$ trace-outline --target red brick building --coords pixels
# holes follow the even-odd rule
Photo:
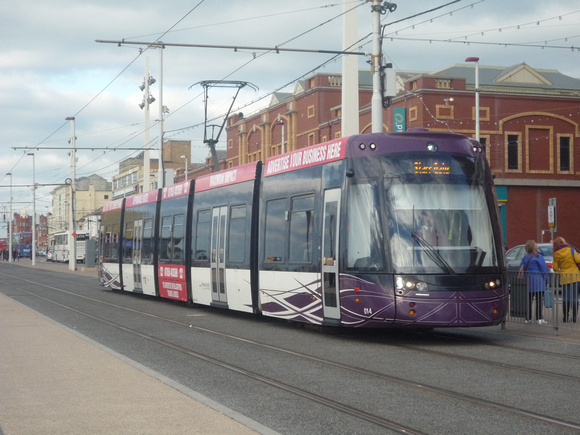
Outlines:
[[[13,213],[12,228],[13,234],[30,233],[32,232],[32,216],[25,214]],[[42,248],[46,249],[48,245],[48,232],[47,217],[43,215],[38,215],[36,223],[36,244],[37,248]]]
[[[575,210],[580,198],[580,146],[576,147],[580,137],[580,80],[562,74],[555,70],[534,69],[524,63],[509,67],[479,66],[480,112],[480,140],[485,146],[491,168],[494,173],[506,245],[510,247],[530,239],[546,242],[550,240],[547,212],[549,198],[557,198],[557,235],[563,236],[570,243],[580,247],[580,235],[575,224],[579,213]],[[341,136],[341,74],[318,74],[296,84],[294,92],[274,94],[268,107],[251,116],[236,114],[230,117],[227,124],[227,167],[232,167],[317,143]],[[434,73],[399,72],[397,77],[399,91],[389,108],[384,110],[384,131],[395,131],[395,113],[397,113],[397,129],[426,128],[436,131],[451,131],[475,137],[475,66],[471,64],[455,65]],[[370,73],[360,72],[359,77],[360,133],[371,132],[371,113],[372,79]]]

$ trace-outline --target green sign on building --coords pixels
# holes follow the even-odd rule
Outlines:
[[[404,108],[394,108],[394,131],[397,132],[402,132],[406,131],[406,109]]]

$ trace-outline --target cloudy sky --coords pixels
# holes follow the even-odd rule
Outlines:
[[[203,161],[208,152],[203,143],[204,102],[200,80],[241,80],[253,84],[258,90],[246,86],[240,93],[232,110],[252,113],[267,104],[271,93],[278,90],[292,91],[294,82],[317,71],[340,72],[341,61],[328,54],[266,52],[254,49],[232,50],[204,48],[166,47],[162,57],[159,49],[144,50],[144,46],[99,43],[95,40],[162,41],[166,43],[335,50],[341,50],[343,6],[341,0],[187,0],[75,0],[20,0],[0,4],[0,153],[0,203],[8,207],[10,178],[3,174],[12,173],[14,210],[31,209],[32,157],[25,154],[35,152],[37,184],[47,184],[37,190],[37,211],[44,214],[50,207],[51,184],[63,183],[70,175],[70,159],[66,153],[72,128],[66,117],[76,117],[77,177],[96,173],[109,179],[117,172],[118,162],[145,144],[145,117],[138,105],[144,97],[140,88],[148,60],[150,73],[159,81],[151,86],[151,93],[158,101],[161,75],[163,79],[163,103],[169,110],[164,122],[165,139],[192,140],[193,162]],[[534,0],[398,0],[396,11],[380,16],[385,29],[384,53],[398,70],[435,71],[477,55],[482,65],[508,66],[524,62],[535,68],[557,69],[564,74],[580,79],[580,51],[571,47],[580,47],[580,4],[575,0],[538,1]],[[370,3],[360,0],[346,0],[349,8],[357,8],[360,51],[372,51]],[[215,125],[230,105],[233,89],[210,90],[208,112]],[[152,103],[150,138],[153,147],[159,143],[159,101]],[[360,56],[360,68],[367,68],[366,57]]]

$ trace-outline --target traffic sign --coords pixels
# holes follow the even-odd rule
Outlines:
[[[548,213],[548,225],[552,234],[557,231],[557,223],[556,202],[556,198],[550,198],[549,200]]]

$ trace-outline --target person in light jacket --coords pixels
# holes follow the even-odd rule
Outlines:
[[[528,240],[525,246],[526,254],[522,259],[520,266],[520,274],[526,274],[528,285],[528,300],[526,318],[526,323],[532,323],[532,308],[534,297],[536,300],[536,306],[535,313],[538,324],[543,324],[547,323],[542,316],[543,297],[549,278],[549,271],[542,254],[538,252],[538,245],[535,240]]]
[[[557,237],[553,242],[553,270],[560,274],[560,284],[562,284],[563,308],[563,322],[568,322],[570,311],[572,311],[572,322],[576,322],[578,309],[578,292],[580,285],[580,271],[578,265],[580,262],[580,253],[574,248],[566,243],[565,239],[561,237]]]

